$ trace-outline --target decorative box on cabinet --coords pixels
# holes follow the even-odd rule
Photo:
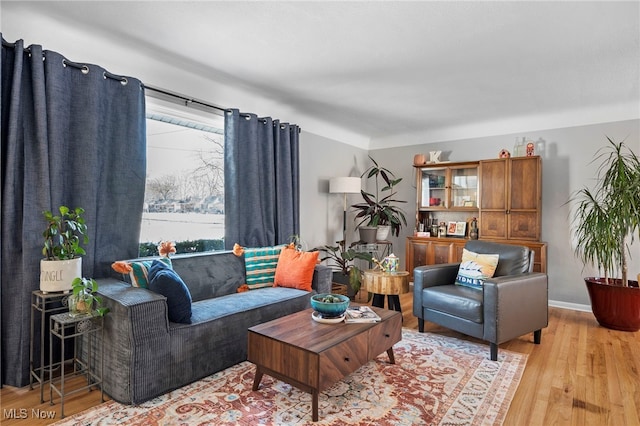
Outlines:
[[[531,157],[515,157],[506,159],[480,160],[480,203],[479,234],[482,239],[508,239],[534,241],[539,241],[541,224],[541,161],[539,156]]]

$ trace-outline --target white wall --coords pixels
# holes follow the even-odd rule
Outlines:
[[[359,176],[366,167],[367,155],[365,150],[327,138],[303,131],[300,136],[301,208],[301,236],[307,243],[309,248],[331,244],[342,239],[344,196],[336,194],[329,194],[329,179],[333,177]],[[347,217],[347,238],[348,244],[358,239],[354,231],[353,213],[349,213]],[[359,201],[360,195],[351,194],[347,196],[347,206]]]
[[[597,273],[589,269],[583,270],[582,264],[575,258],[570,233],[569,206],[565,204],[570,197],[571,192],[592,184],[595,172],[591,162],[597,150],[608,143],[605,136],[609,136],[616,141],[626,139],[628,146],[640,156],[640,120],[626,121],[585,126],[545,130],[536,130],[521,134],[510,134],[491,137],[450,141],[390,149],[372,150],[371,155],[405,180],[399,189],[399,198],[409,200],[406,211],[411,219],[409,229],[405,229],[403,238],[394,239],[394,250],[401,259],[405,259],[404,237],[412,233],[415,225],[415,178],[412,165],[413,155],[438,150],[443,150],[443,160],[466,161],[495,158],[503,147],[512,152],[516,137],[544,141],[545,147],[542,163],[543,186],[542,203],[542,238],[548,245],[549,300],[573,304],[588,305],[590,301],[581,277]],[[628,269],[632,278],[640,272],[640,243],[636,242],[632,249],[633,259]]]

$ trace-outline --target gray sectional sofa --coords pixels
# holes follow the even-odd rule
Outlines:
[[[330,292],[332,271],[329,267],[321,265],[315,267],[311,292],[291,288],[271,287],[237,293],[238,287],[245,282],[245,267],[243,258],[235,256],[232,252],[215,252],[193,255],[179,255],[172,257],[173,268],[181,277],[189,289],[193,298],[191,324],[172,323],[168,320],[166,298],[143,288],[133,287],[122,280],[122,276],[114,272],[118,278],[98,279],[99,291],[111,312],[105,317],[104,342],[104,390],[112,399],[125,404],[138,404],[202,378],[245,360],[247,356],[247,331],[249,327],[308,308],[311,294]]]

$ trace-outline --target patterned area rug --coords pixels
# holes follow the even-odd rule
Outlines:
[[[490,361],[488,346],[449,337],[403,329],[403,340],[394,346],[396,365],[389,364],[385,353],[320,394],[318,425],[498,425],[502,424],[525,367],[527,355],[500,349],[498,362]],[[192,384],[137,406],[127,406],[110,401],[54,424],[59,426],[82,425],[285,425],[311,424],[311,395],[264,374],[259,391],[251,391],[256,366],[248,362],[244,362]]]

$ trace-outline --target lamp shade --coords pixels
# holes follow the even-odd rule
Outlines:
[[[361,189],[361,177],[335,177],[330,179],[329,184],[329,193],[360,193]]]

